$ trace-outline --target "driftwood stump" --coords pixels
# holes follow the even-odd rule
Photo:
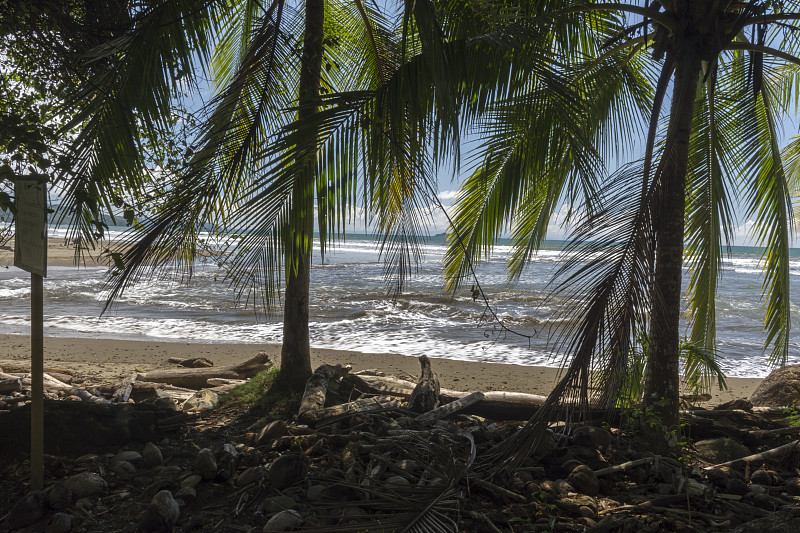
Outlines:
[[[440,386],[438,378],[432,370],[430,361],[426,355],[421,355],[419,359],[421,367],[421,373],[417,384],[409,397],[408,401],[409,409],[414,412],[421,413],[427,412],[437,407],[440,402]]]
[[[298,419],[305,421],[313,421],[316,417],[313,415],[324,408],[327,391],[330,381],[341,378],[347,374],[350,368],[339,365],[335,366],[324,364],[316,369],[312,376],[308,379],[298,412]]]

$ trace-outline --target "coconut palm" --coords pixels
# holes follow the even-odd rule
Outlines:
[[[75,121],[87,123],[76,149],[91,172],[104,176],[135,176],[142,168],[135,146],[136,130],[120,131],[114,128],[114,109],[132,113],[144,109],[144,124],[170,116],[169,99],[147,98],[146,93],[167,96],[182,88],[171,67],[177,60],[196,59],[211,72],[219,90],[179,173],[153,191],[158,196],[137,221],[123,252],[113,254],[120,269],[111,285],[111,300],[139,277],[177,270],[190,275],[203,232],[209,231],[228,241],[223,255],[229,278],[242,301],[268,307],[275,303],[285,278],[284,331],[281,378],[296,383],[310,375],[308,319],[309,277],[315,221],[323,251],[344,233],[344,225],[361,203],[367,213],[377,216],[390,271],[401,281],[417,256],[415,245],[423,229],[414,191],[430,189],[429,157],[419,148],[415,159],[409,156],[425,135],[426,122],[409,123],[407,107],[432,104],[394,97],[412,88],[413,76],[397,74],[400,66],[416,55],[416,25],[406,21],[407,46],[396,46],[394,23],[361,2],[310,0],[299,6],[278,0],[271,3],[218,1],[178,15],[169,21],[191,20],[185,28],[159,18],[164,35],[148,35],[150,43],[159,42],[167,52],[138,49],[139,35],[151,26],[149,19],[167,8],[160,2],[120,39],[98,50],[96,56],[116,67],[103,78],[95,78],[82,95],[97,102]],[[130,95],[120,80],[150,60],[168,65],[137,83]],[[197,65],[180,64],[180,75],[196,73]],[[77,187],[102,180],[73,180]],[[144,188],[137,182],[126,190],[136,192]],[[434,67],[423,62],[413,68],[427,70]],[[170,38],[182,46],[171,48]]]
[[[714,299],[724,251],[731,244],[735,200],[743,200],[741,212],[755,223],[753,237],[763,249],[766,344],[773,364],[787,361],[790,324],[789,291],[789,249],[796,181],[787,162],[797,165],[797,141],[782,153],[780,125],[796,95],[799,2],[707,0],[659,0],[652,2],[555,2],[529,9],[524,16],[534,35],[551,32],[552,65],[560,84],[530,82],[495,102],[474,123],[482,134],[478,169],[464,181],[456,206],[445,270],[454,288],[473,264],[487,255],[505,228],[510,230],[513,251],[509,263],[510,274],[517,277],[545,237],[549,220],[565,199],[571,207],[575,233],[568,250],[572,257],[554,285],[577,303],[565,311],[569,325],[559,333],[560,345],[573,358],[547,404],[550,408],[566,396],[586,405],[594,401],[613,406],[615,395],[623,394],[618,373],[626,371],[639,336],[646,331],[649,352],[642,403],[662,435],[678,428],[679,360],[682,267],[689,267],[688,306],[692,321],[691,342],[711,349],[715,341]],[[563,86],[580,92],[580,116],[556,118],[546,105]],[[571,160],[576,154],[605,151],[605,162],[624,164],[607,178]],[[636,141],[643,141],[644,158],[632,157]]]

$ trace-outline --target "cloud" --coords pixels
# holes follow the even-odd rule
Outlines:
[[[445,190],[447,191],[442,191],[438,193],[438,198],[441,200],[452,200],[456,198],[458,194],[458,190]]]

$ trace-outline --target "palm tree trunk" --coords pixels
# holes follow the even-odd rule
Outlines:
[[[656,245],[654,289],[649,340],[650,348],[646,371],[643,405],[644,418],[642,428],[646,439],[654,446],[664,448],[672,430],[676,436],[679,428],[679,323],[681,308],[685,199],[685,184],[688,160],[689,143],[697,88],[701,68],[700,55],[689,46],[685,46],[680,54],[676,66],[668,136],[672,138],[671,150],[668,139],[663,170],[659,177],[661,188],[654,214]]]
[[[284,383],[302,384],[311,374],[309,331],[309,292],[314,213],[314,192],[316,177],[315,157],[310,157],[311,163],[295,181],[292,199],[293,220],[296,225],[288,229],[288,238],[293,241],[286,246],[292,257],[287,257],[287,275],[284,308],[283,340],[280,371],[281,379]],[[306,0],[304,41],[301,62],[298,102],[298,119],[307,119],[318,112],[324,30],[324,0]],[[313,148],[315,152],[316,143],[310,143]],[[311,133],[318,138],[318,131]]]

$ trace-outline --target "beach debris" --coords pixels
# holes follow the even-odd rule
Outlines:
[[[263,528],[262,531],[266,533],[271,532],[280,532],[292,530],[301,525],[304,521],[301,515],[296,511],[292,509],[281,511],[270,518]]]
[[[263,427],[257,436],[254,443],[256,445],[266,445],[271,443],[275,439],[286,435],[287,431],[287,425],[285,421],[279,419],[271,422]]]
[[[204,411],[213,409],[219,405],[220,398],[217,393],[208,389],[202,389],[196,392],[181,405],[181,410],[186,412],[197,411]]]
[[[433,372],[429,358],[424,354],[418,357],[420,363],[421,369],[420,375],[417,384],[408,399],[408,406],[411,411],[418,413],[425,413],[432,410],[438,406],[440,402],[440,385],[437,375]]]
[[[719,437],[719,438],[699,440],[694,443],[694,447],[697,452],[705,458],[714,463],[721,463],[745,457],[751,454],[751,450],[748,447],[729,437]]]
[[[290,453],[280,456],[271,463],[269,470],[269,479],[272,486],[279,490],[283,490],[305,479],[308,469],[307,459],[305,455]]]
[[[480,392],[475,392],[436,408],[418,416],[416,420],[423,425],[431,423],[454,414],[484,399],[484,394]]]
[[[796,405],[800,405],[800,365],[788,365],[774,370],[762,381],[751,395],[750,400],[753,406],[771,406],[776,407]]]
[[[349,372],[350,367],[346,367],[323,364],[318,367],[307,381],[298,412],[298,417],[302,422],[313,416],[313,412],[320,410],[324,407],[328,388],[332,380],[340,379]]]
[[[219,367],[191,368],[156,370],[140,374],[138,380],[168,384],[197,390],[208,386],[208,379],[213,378],[236,379],[244,379],[252,377],[259,373],[272,367],[272,362],[266,352],[261,352],[252,358],[240,364]]]
[[[184,367],[193,368],[206,368],[214,366],[213,362],[206,358],[201,357],[195,358],[186,358],[172,357],[168,359],[169,363],[177,364]]]
[[[138,377],[138,373],[134,372],[124,380],[114,392],[111,399],[112,402],[120,403],[124,403],[128,401],[133,390],[133,385]]]

